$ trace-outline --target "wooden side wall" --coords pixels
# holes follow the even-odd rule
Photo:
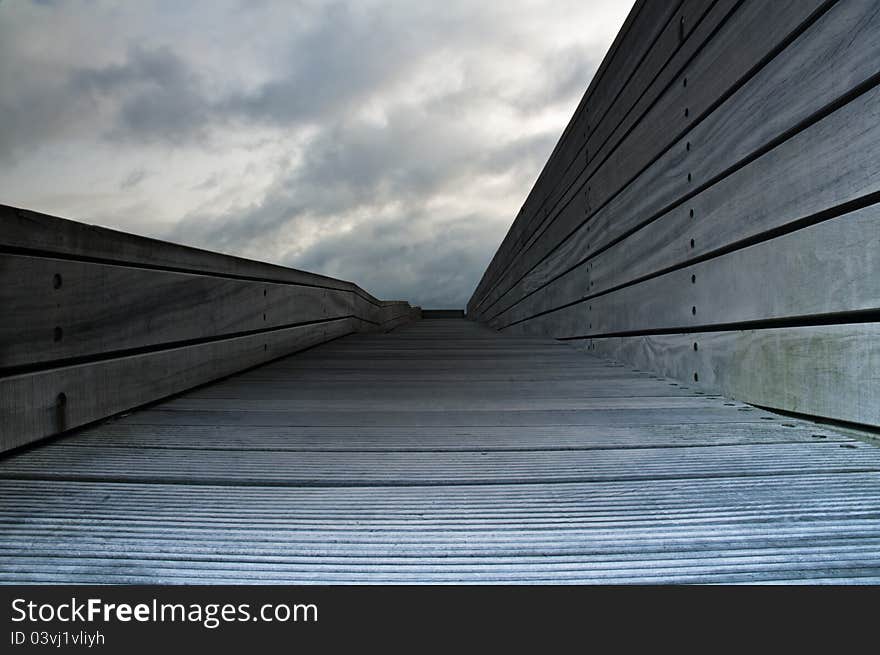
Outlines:
[[[0,206],[0,451],[24,445],[353,332],[386,331],[420,316],[420,309],[405,302],[380,301],[351,282],[145,238],[6,206]]]
[[[762,406],[878,426],[880,417],[880,239],[880,12],[874,0],[734,0],[659,2],[638,1],[469,302],[468,316],[507,333],[550,336],[570,340],[592,351]]]

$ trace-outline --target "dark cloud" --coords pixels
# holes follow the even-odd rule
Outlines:
[[[150,175],[150,172],[142,168],[138,168],[130,172],[120,183],[119,188],[123,190],[128,190],[136,187],[145,179]]]
[[[474,283],[489,261],[484,243],[495,236],[481,216],[474,214],[446,218],[440,225],[430,214],[403,213],[390,219],[368,223],[356,232],[338,234],[323,239],[302,256],[288,259],[285,263],[298,268],[320,272],[345,279],[356,280],[366,289],[381,289],[386,299],[407,299],[426,307],[463,307],[463,302],[472,292]]]
[[[355,5],[332,3],[320,12],[311,27],[300,36],[286,54],[287,68],[283,76],[264,85],[254,93],[229,99],[225,108],[232,113],[286,124],[304,121],[310,122],[349,111],[359,99],[378,92],[423,53],[408,30],[396,30],[385,15],[359,12]]]
[[[121,230],[150,225],[160,199],[169,209],[150,235],[231,253],[266,259],[355,281],[380,297],[408,299],[426,306],[463,306],[550,151],[625,13],[614,0],[605,3],[620,15],[599,40],[576,39],[569,23],[590,12],[576,2],[546,8],[534,3],[414,2],[248,2],[218,0],[201,5],[131,3],[109,12],[95,4],[39,2],[40,6],[0,4],[0,55],[0,162],[65,178],[63,148],[73,149],[70,167],[89,157],[101,168],[100,152],[112,154],[103,172],[105,187],[95,181],[94,213]],[[64,214],[64,205],[39,205],[45,182],[19,203]],[[159,198],[147,195],[160,184],[169,190]],[[143,216],[114,210],[135,207]],[[86,201],[77,187],[79,207]]]
[[[179,222],[169,238],[232,252],[238,244],[270,239],[288,250],[300,251],[299,242],[311,232],[332,227],[316,244],[284,259],[286,265],[352,280],[382,296],[406,297],[427,306],[462,306],[490,258],[492,241],[499,239],[496,224],[477,213],[447,215],[446,210],[431,209],[432,199],[444,194],[454,197],[476,181],[500,175],[525,180],[533,175],[552,148],[558,135],[551,131],[528,137],[515,137],[502,144],[494,144],[455,122],[417,110],[395,112],[384,125],[361,121],[341,121],[322,130],[308,143],[303,161],[278,172],[275,181],[259,203],[218,215],[193,215]],[[332,226],[337,218],[351,213],[371,216],[350,232],[334,233]],[[516,192],[523,195],[529,190],[524,183]]]
[[[179,57],[167,48],[148,50],[137,47],[130,50],[124,63],[97,69],[76,70],[71,77],[68,95],[76,97],[84,93],[91,95],[95,101],[110,101],[116,104],[116,125],[106,133],[112,138],[119,139],[180,141],[204,137],[204,129],[220,118],[203,93],[201,81]]]

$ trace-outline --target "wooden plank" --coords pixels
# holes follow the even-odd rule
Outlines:
[[[525,398],[528,404],[541,404],[545,401],[553,402],[565,399],[575,404],[583,402],[586,395],[591,399],[620,397],[632,398],[647,397],[652,398],[693,396],[693,392],[684,387],[640,376],[635,377],[627,370],[628,377],[621,375],[615,378],[597,378],[593,383],[584,378],[579,385],[570,380],[554,382],[546,381],[540,386],[531,381],[507,382],[481,381],[480,388],[484,390],[488,401]],[[332,395],[345,396],[358,403],[376,396],[375,392],[361,382],[338,378],[331,381],[318,381],[309,376],[309,386],[303,389],[300,381],[286,370],[287,379],[261,379],[248,376],[227,380],[187,394],[187,399],[222,399],[303,402],[333,402]],[[459,382],[452,381],[451,376],[445,380],[433,380],[390,379],[384,382],[383,402],[428,402],[436,394],[439,404],[457,401],[463,406],[474,405],[481,402],[473,397],[473,385],[464,386]]]
[[[838,443],[808,443],[578,451],[486,452],[399,452],[394,454],[366,452],[348,453],[318,452],[133,449],[74,447],[57,444],[52,448],[27,451],[0,460],[0,479],[70,479],[101,481],[319,487],[526,484],[652,480],[753,476],[842,473],[871,471],[880,473],[880,449],[856,441],[844,448]]]
[[[245,277],[261,280],[304,284],[357,292],[366,299],[379,302],[354,284],[325,276],[144,237],[0,204],[0,248],[33,251],[48,255],[61,255],[175,270]]]
[[[643,0],[636,0],[615,39],[599,66],[588,88],[575,111],[575,117],[581,112],[587,98],[598,84],[599,80],[604,76],[606,70],[613,60],[621,44],[625,41],[634,21],[644,8],[646,4]],[[511,236],[511,231],[519,228],[517,224],[520,220],[529,220],[528,216],[543,202],[543,198],[538,198],[536,194],[528,194],[515,220],[483,274],[482,279],[478,282],[477,289],[481,289],[483,285],[488,283],[494,273],[496,265],[501,258],[501,254],[507,246]],[[545,170],[560,148],[565,134],[574,120],[574,116],[563,131],[563,136],[556,144],[544,167]],[[541,178],[545,176],[544,170],[539,172],[535,187],[540,183]]]
[[[731,88],[763,57],[786,38],[790,30],[797,30],[801,23],[808,18],[813,7],[806,3],[772,4],[754,2],[743,6],[699,55],[681,74],[682,82],[670,85],[648,115],[636,125],[619,152],[614,153],[613,166],[605,167],[600,157],[583,172],[577,184],[572,185],[566,200],[562,204],[561,214],[552,216],[546,232],[550,240],[540,230],[541,243],[529,243],[527,248],[537,245],[537,256],[529,255],[529,267],[541,260],[560,241],[561,233],[566,234],[612,197],[657,155],[663,152],[681,133],[670,126],[681,125],[681,130],[696,122],[699,116]],[[749,33],[748,47],[742,47],[740,33]],[[510,282],[517,281],[528,268],[516,273]],[[664,140],[664,146],[655,148],[651,144],[659,139]],[[690,80],[690,87],[682,87],[685,76]],[[689,109],[689,116],[685,116],[685,109]]]
[[[553,209],[559,192],[559,184],[571,169],[580,170],[583,166],[585,147],[595,152],[603,133],[602,128],[618,121],[629,109],[657,72],[681,43],[679,19],[699,6],[701,12],[707,9],[707,2],[698,0],[675,1],[664,3],[647,3],[640,11],[634,22],[625,44],[614,53],[605,74],[590,82],[593,91],[585,95],[559,140],[559,146],[551,156],[535,186],[543,200],[527,225],[530,229],[538,222],[535,217],[544,216]],[[529,238],[526,234],[520,236],[512,245],[519,247],[523,238]]]
[[[506,327],[507,332],[557,337],[608,336],[616,333],[658,330],[672,331],[763,320],[793,319],[810,320],[811,316],[880,309],[880,277],[872,273],[880,268],[880,204],[872,206],[632,285]],[[748,203],[741,203],[741,210],[749,212]],[[528,307],[541,307],[537,301]]]
[[[475,314],[479,318],[501,295],[568,238],[572,231],[585,222],[585,218],[602,208],[635,178],[642,170],[679,140],[685,130],[698,122],[707,111],[748,76],[756,65],[794,34],[822,1],[804,2],[793,0],[789,2],[753,2],[744,4],[688,65],[683,73],[689,80],[688,86],[672,84],[631,132],[615,153],[612,164],[598,166],[589,181],[586,171],[572,188],[560,211],[514,262],[504,281],[488,293]],[[688,189],[686,176],[674,178],[684,193]],[[675,148],[675,155],[682,157],[681,148]],[[750,38],[743,40],[742,34],[748,34]],[[587,213],[588,196],[590,209]]]
[[[65,447],[98,446],[109,448],[140,448],[249,450],[358,452],[363,451],[386,452],[481,451],[496,450],[515,451],[675,447],[775,443],[826,442],[847,443],[853,440],[839,433],[821,434],[813,426],[768,422],[611,427],[585,426],[536,427],[524,432],[489,426],[451,431],[445,428],[368,426],[349,428],[318,426],[258,426],[236,427],[225,426],[161,425],[154,426],[134,425],[122,420],[101,424],[64,441]]]
[[[766,414],[746,408],[724,407],[689,408],[685,411],[680,408],[643,408],[567,410],[537,410],[397,411],[358,411],[354,410],[271,412],[207,410],[172,411],[159,408],[142,410],[128,418],[133,424],[154,425],[300,426],[324,425],[349,427],[366,426],[431,427],[444,426],[451,428],[486,426],[499,426],[519,429],[540,426],[621,426],[644,425],[679,425],[685,421],[700,423],[738,423],[748,419],[759,421]]]
[[[56,481],[0,481],[0,503],[30,510],[30,527],[3,534],[3,580],[154,581],[353,581],[434,582],[519,581],[544,582],[750,581],[871,575],[855,566],[869,565],[880,544],[869,512],[877,505],[878,473],[857,473],[846,475],[826,475],[557,485],[494,485],[474,487],[397,487],[317,489],[91,483]]]
[[[410,321],[418,318],[420,310],[412,307],[404,301],[381,301],[373,302],[356,294],[351,297],[354,308],[353,314],[364,321],[363,330],[367,331],[382,330],[381,325],[402,317],[409,317]],[[404,321],[397,324],[404,324]]]
[[[354,313],[353,292],[286,284],[279,284],[74,261],[0,254],[0,305],[15,309],[0,315],[0,368],[99,354],[128,349],[158,346],[167,343],[215,337],[300,323],[346,317]]]
[[[7,450],[117,413],[244,369],[349,333],[354,329],[350,319],[338,319],[325,322],[120,358],[34,372],[0,379],[0,451]]]
[[[602,253],[592,254],[636,228],[657,210],[675,201],[687,190],[686,177],[693,170],[694,185],[712,179],[768,142],[878,73],[875,61],[880,55],[880,17],[865,3],[844,3],[829,12],[739,91],[683,139],[692,145],[690,151],[670,151],[635,181],[633,185],[516,285],[501,299],[494,310],[497,314],[530,293],[555,299],[560,305],[575,299],[565,289],[581,288],[581,294],[596,293],[705,253],[760,231],[737,234],[737,227],[748,222],[730,217],[749,213],[745,208],[721,216],[711,210],[725,199],[709,187],[683,205],[677,206]],[[790,144],[780,144],[775,160],[788,156],[799,164],[809,158],[801,149],[813,146],[819,151],[813,157],[823,157],[830,150],[843,154],[833,133],[859,109],[851,110],[848,118],[825,118],[837,124],[829,127],[810,127]],[[863,141],[858,122],[851,126],[855,157],[870,157],[871,135]],[[793,189],[803,177],[788,165],[785,170],[793,176],[779,192],[810,197],[811,185]],[[766,165],[759,172],[740,169],[730,177],[749,180],[756,187],[767,172]],[[696,239],[693,250],[688,244],[696,225],[709,239]],[[763,213],[768,220],[766,230],[785,224]],[[744,192],[753,203],[761,198],[761,191]],[[852,161],[853,180],[861,180],[859,165]],[[825,208],[820,199],[807,213]],[[816,185],[815,194],[827,192],[826,185]],[[728,236],[727,242],[713,237],[719,233]],[[553,307],[545,301],[539,311]],[[836,179],[836,168],[827,173]],[[812,175],[825,173],[814,169]]]
[[[687,397],[682,385],[542,339],[509,338],[462,319],[415,322],[389,334],[355,334],[183,395],[178,400],[228,397],[239,411],[168,410],[169,403],[132,413],[0,460],[0,580],[20,582],[460,582],[740,582],[880,579],[880,532],[876,519],[880,498],[880,450],[827,429],[720,399],[693,408],[496,411],[463,409],[485,390],[490,401],[505,391],[536,406],[555,395],[577,405],[585,397],[599,405],[607,388],[664,389],[673,401]],[[452,411],[413,411],[400,397],[428,398],[432,384],[405,382],[411,372],[438,377],[437,396],[460,404]],[[577,373],[581,378],[533,388],[505,377],[531,360],[548,377]],[[252,411],[263,399],[289,399],[289,411]],[[377,378],[366,387],[325,376],[359,373]],[[325,411],[295,409],[324,397]],[[380,411],[354,410],[370,396]],[[467,371],[500,377],[490,384]]]
[[[255,394],[215,398],[189,397],[169,400],[163,406],[164,411],[218,411],[281,412],[285,413],[340,410],[349,411],[393,411],[398,407],[405,407],[407,412],[428,411],[516,411],[660,409],[675,409],[684,410],[710,408],[719,408],[724,404],[720,398],[707,396],[695,396],[692,392],[679,395],[626,395],[623,388],[619,394],[590,398],[578,397],[572,394],[560,397],[544,398],[517,397],[505,394],[488,394],[483,398],[469,400],[464,394],[437,394],[433,397],[419,394],[385,393],[379,401],[374,393],[367,392],[357,393],[350,390],[341,396],[317,397],[292,393],[285,398],[265,398]]]
[[[584,131],[588,113],[604,117],[620,86],[632,76],[659,32],[677,9],[677,3],[636,2],[622,28],[591,81],[573,116],[539,175],[532,191],[526,199],[520,212],[500,246],[495,258],[489,264],[477,288],[478,292],[493,281],[497,273],[496,267],[505,265],[510,252],[518,248],[520,234],[535,222],[536,215],[543,216],[546,191],[542,190],[548,180],[554,181],[558,176],[558,171],[568,166],[573,156],[568,144]]]
[[[645,60],[622,90],[613,111],[596,121],[584,144],[569,138],[569,150],[575,150],[574,143],[579,143],[575,158],[566,169],[559,171],[556,178],[546,180],[541,190],[546,196],[544,216],[540,221],[536,220],[517,241],[515,251],[507,256],[508,263],[553,216],[579,176],[586,171],[593,170],[612,153],[670,84],[677,83],[682,69],[718,28],[738,6],[741,0],[722,0],[709,4],[701,0],[686,0],[665,28],[651,50],[650,56]],[[685,20],[684,39],[680,35],[681,25],[678,19]]]
[[[684,380],[704,390],[720,392],[739,400],[772,408],[876,426],[880,425],[880,381],[875,372],[880,368],[880,323],[864,323],[807,327],[605,338],[588,340],[583,346],[591,352],[642,367],[649,367],[673,378]]]

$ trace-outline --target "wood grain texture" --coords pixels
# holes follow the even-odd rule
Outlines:
[[[29,250],[41,253],[102,260],[191,272],[239,276],[356,291],[368,299],[377,300],[352,283],[320,275],[140,236],[52,216],[20,208],[0,204],[0,247]]]
[[[0,305],[15,309],[0,315],[0,368],[92,355],[265,329],[294,324],[351,316],[370,305],[362,300],[356,308],[354,292],[288,284],[279,284],[47,258],[6,255],[0,255]],[[59,275],[62,282],[57,290],[52,282]]]
[[[543,217],[532,221],[517,240],[511,254],[518,254],[554,217],[582,173],[590,170],[595,171],[614,151],[640,121],[658,99],[671,85],[679,83],[681,72],[690,60],[702,47],[715,31],[738,7],[740,0],[721,0],[712,4],[699,0],[686,0],[669,20],[651,49],[650,56],[646,58],[622,87],[612,109],[594,118],[590,131],[582,124],[586,139],[563,136],[563,141],[577,146],[576,156],[556,178],[537,182],[546,198]],[[598,196],[590,196],[585,212]],[[513,257],[509,253],[505,258],[509,265]],[[683,35],[681,23],[682,18],[684,22]]]
[[[585,168],[544,230],[539,231],[513,261],[503,280],[474,305],[473,317],[483,318],[483,313],[510,287],[568,238],[569,234],[589,217],[617,196],[650,163],[665,152],[716,103],[750,75],[761,61],[794,34],[822,3],[818,0],[765,3],[756,1],[744,3],[682,72],[682,82],[670,85],[617,149],[608,166],[600,164],[600,158]],[[681,193],[687,192],[688,184],[686,175],[672,177]],[[688,87],[683,86],[683,76],[688,77]],[[679,148],[673,154],[683,157]]]
[[[352,332],[354,327],[349,319],[337,319],[326,322],[176,348],[5,377],[0,380],[0,450],[7,450],[111,415],[219,378],[270,360]]]
[[[650,368],[675,379],[690,380],[691,385],[707,391],[719,392],[742,401],[772,408],[870,425],[880,425],[880,381],[876,373],[880,364],[880,323],[866,323],[807,327],[591,339],[583,346],[596,353],[637,366]]]
[[[0,582],[404,583],[773,582],[876,582],[879,578],[880,449],[802,420],[781,417],[648,372],[596,357],[551,339],[512,338],[462,319],[416,321],[390,333],[353,334],[87,429],[0,459]],[[187,410],[182,406],[200,399],[225,400],[229,411]],[[628,387],[634,399],[651,398],[651,408],[616,410]],[[481,399],[518,399],[525,409],[479,408]],[[284,411],[261,409],[267,400],[289,403]],[[446,411],[424,411],[436,398],[449,406]],[[325,410],[306,409],[324,401]]]
[[[670,331],[736,323],[798,318],[809,320],[811,316],[880,309],[880,276],[869,273],[880,270],[880,204],[857,211],[625,287],[507,327],[505,331],[517,334],[553,336],[557,338],[608,335],[623,332],[658,330]]]
[[[479,283],[475,297],[494,281],[502,268],[507,266],[509,259],[521,245],[521,240],[528,237],[534,227],[546,214],[546,186],[556,180],[561,172],[570,167],[581,149],[579,134],[592,132],[595,127],[588,129],[589,114],[603,118],[609,115],[609,106],[615,98],[618,86],[611,81],[626,80],[636,72],[657,35],[672,17],[679,3],[640,2],[635,3],[622,28],[590,83],[574,114],[540,174],[533,190],[526,199],[522,208]],[[474,308],[468,304],[468,311],[473,312]],[[600,121],[593,120],[593,127]]]
[[[0,205],[0,368],[0,452],[44,438],[355,331],[388,331],[420,317],[420,310],[402,301],[382,301],[343,281],[149,239]]]
[[[574,299],[560,288],[577,286],[593,294],[706,253],[727,244],[760,233],[761,223],[739,219],[761,211],[753,207],[764,200],[768,172],[766,163],[756,162],[728,176],[751,185],[753,189],[738,187],[739,195],[731,196],[730,181],[716,190],[710,187],[630,234],[659,210],[676,202],[685,192],[713,179],[876,74],[880,48],[880,16],[872,4],[855,2],[834,7],[757,75],[680,141],[691,146],[673,148],[658,160],[613,201],[512,288],[496,304],[489,315],[505,324],[509,319],[501,314],[528,294],[536,294],[540,312],[553,307],[546,304],[556,299],[559,306]],[[858,186],[876,146],[876,136],[870,132],[874,99],[865,99],[836,116],[829,116],[776,148],[770,161],[786,160],[781,172],[785,181],[776,187],[781,202],[802,208],[800,214],[779,214],[793,219],[833,207],[837,199],[829,200],[830,181],[851,178],[849,200],[877,190],[869,181],[863,188]],[[766,231],[784,224],[774,212],[762,212]],[[716,211],[733,199],[737,201],[735,213]],[[515,309],[519,319],[528,315],[528,309]],[[737,232],[737,228],[751,226],[751,231]],[[695,248],[689,247],[689,238],[695,238]],[[695,227],[700,229],[700,239],[693,233]],[[848,142],[849,150],[839,147]]]
[[[332,318],[302,326],[273,329],[239,337],[223,338],[193,345],[152,350],[142,354],[112,356],[84,363],[45,368],[0,378],[0,452],[26,444],[185,390],[271,360],[353,332],[387,332],[419,318],[419,310],[404,303],[390,303],[378,310],[372,322],[355,317]],[[215,316],[224,309],[214,307]],[[302,308],[301,303],[295,303],[295,311]]]
[[[515,251],[506,250],[506,267],[472,297],[468,316],[513,335],[590,339],[588,347],[689,382],[697,375],[707,391],[742,394],[750,374],[749,402],[841,420],[877,424],[877,409],[866,400],[863,361],[873,361],[872,332],[866,328],[880,311],[878,225],[880,126],[880,10],[872,1],[765,3],[747,0],[732,7],[715,3],[702,20],[714,27],[684,61],[685,44],[671,54],[661,38],[647,58],[668,62],[652,84],[667,84],[659,94],[647,84],[644,97],[654,99],[619,138],[612,133],[593,161],[585,161],[576,179],[562,174],[533,191],[559,200]],[[688,333],[740,336],[712,337],[719,345],[712,374],[695,369],[695,359],[710,356],[696,351]],[[809,385],[811,349],[815,367],[828,367],[841,382]],[[788,352],[795,350],[800,384],[788,383]],[[801,329],[814,336],[790,343]],[[763,357],[748,353],[748,339]]]

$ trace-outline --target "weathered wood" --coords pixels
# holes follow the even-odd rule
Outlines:
[[[476,297],[488,285],[495,281],[499,267],[506,267],[508,258],[514,250],[518,249],[520,234],[544,216],[545,193],[541,190],[549,180],[555,180],[559,169],[569,166],[576,153],[572,153],[570,143],[577,138],[578,134],[585,131],[589,104],[593,114],[604,118],[608,113],[608,106],[613,100],[612,84],[601,81],[626,79],[632,75],[653,42],[653,38],[663,27],[677,7],[677,3],[662,3],[638,1],[633,7],[617,37],[596,72],[574,114],[540,174],[533,191],[526,199],[519,214],[477,287]],[[473,311],[473,307],[469,304],[468,311]]]
[[[73,479],[100,481],[340,487],[345,486],[408,486],[599,482],[723,477],[842,473],[871,471],[880,472],[880,449],[854,441],[853,448],[841,448],[839,443],[803,443],[671,448],[513,452],[486,451],[450,452],[398,452],[394,454],[363,452],[357,454],[317,452],[138,449],[57,446],[15,455],[0,461],[0,477],[7,479]]]
[[[595,170],[614,150],[653,105],[659,96],[672,84],[677,84],[683,68],[719,26],[740,5],[740,0],[723,0],[713,3],[707,3],[701,0],[686,0],[664,29],[651,51],[650,57],[643,61],[622,89],[613,109],[594,122],[585,143],[579,139],[562,137],[565,142],[579,144],[576,156],[555,178],[537,181],[546,197],[543,219],[533,221],[516,240],[515,247],[505,258],[509,263],[537,232],[545,227],[559,208],[559,204],[577,181],[578,176],[588,169]],[[680,34],[682,18],[684,22],[684,35]]]
[[[355,315],[354,292],[288,284],[279,284],[65,260],[0,254],[0,306],[12,309],[0,315],[0,368],[107,353],[120,350],[158,346],[166,343],[218,337],[230,334]]]
[[[435,427],[441,426],[464,427],[491,426],[513,428],[528,428],[542,426],[621,426],[644,425],[677,425],[685,421],[701,423],[740,423],[744,415],[728,407],[688,407],[685,414],[681,408],[641,408],[625,407],[616,409],[486,410],[418,410],[406,411],[384,410],[311,410],[305,411],[195,410],[177,411],[160,408],[140,410],[129,419],[133,424],[172,425],[182,422],[191,425],[267,426],[306,426],[323,425],[356,428],[360,426]]]
[[[171,349],[0,378],[0,450],[7,450],[111,415],[210,381],[351,332],[353,328],[350,319],[338,319],[325,322]]]
[[[497,303],[490,314],[493,318],[531,292],[543,298],[559,298],[558,306],[575,299],[548,286],[561,275],[558,286],[580,285],[583,294],[597,293],[760,232],[760,222],[740,219],[751,214],[766,194],[768,167],[759,160],[728,177],[744,180],[750,187],[736,189],[740,195],[732,196],[727,185],[720,194],[711,187],[670,210],[615,245],[615,241],[641,225],[659,210],[678,201],[683,194],[745,160],[767,144],[877,74],[876,60],[880,57],[880,18],[869,4],[856,2],[836,6],[728,100],[682,139],[690,148],[679,147],[667,152],[592,220],[570,236],[565,243],[516,284]],[[776,188],[783,200],[800,200],[801,215],[784,214],[794,219],[832,207],[827,200],[831,181],[851,177],[849,200],[876,190],[871,184],[858,187],[873,155],[877,136],[864,129],[873,114],[869,105],[855,105],[812,126],[764,157],[774,162],[784,159],[785,183]],[[766,231],[784,224],[775,214],[763,212]],[[714,208],[736,198],[735,213],[719,214]],[[738,234],[736,229],[754,224],[752,231]],[[695,226],[709,238],[695,238]],[[841,150],[840,143],[849,143],[852,150]],[[693,183],[687,184],[687,174],[692,173]],[[695,248],[689,247],[689,238],[695,239]],[[610,249],[593,256],[611,243]],[[727,235],[725,242],[714,235]],[[836,154],[834,163],[825,161]]]
[[[590,81],[591,91],[585,95],[559,141],[559,148],[555,150],[535,185],[543,195],[543,201],[539,209],[525,225],[530,231],[540,222],[539,218],[552,212],[572,172],[576,175],[592,157],[586,157],[587,150],[594,155],[602,143],[607,131],[624,117],[655,76],[667,63],[668,59],[689,35],[689,29],[681,37],[679,18],[685,15],[705,12],[709,4],[699,0],[676,1],[663,3],[647,3],[641,9],[632,26],[626,46],[615,53],[603,75]],[[511,245],[520,246],[523,238],[528,239],[528,234],[523,234]]]
[[[444,319],[415,322],[389,334],[354,334],[116,419],[0,460],[0,581],[87,582],[664,582],[875,581],[880,578],[880,533],[876,520],[880,499],[880,450],[829,429],[718,398],[705,401],[694,388],[596,357],[548,339],[512,339],[469,321]],[[666,408],[577,410],[584,400],[610,407],[627,384],[666,403]],[[483,395],[490,404],[505,394],[531,406],[528,411],[470,410]],[[224,397],[231,411],[182,410],[183,402]],[[547,386],[507,378],[513,368],[559,380]],[[434,397],[457,407],[446,412],[413,409]],[[286,411],[253,411],[263,399],[288,400]],[[325,377],[334,373],[374,377],[365,385]],[[710,408],[676,406],[682,398],[706,403]],[[303,409],[324,399],[323,412]],[[377,411],[358,410],[369,397]],[[563,399],[570,409],[555,409]]]
[[[48,215],[21,208],[0,205],[0,249],[22,249],[48,255],[61,255],[175,270],[247,277],[256,279],[315,285],[344,290],[355,290],[366,298],[379,302],[354,284],[325,276],[145,237]]]
[[[190,248],[0,205],[0,332],[0,420],[0,452],[160,398],[353,331],[388,331],[418,318],[420,310],[403,301],[379,301],[352,284],[327,277]]]
[[[758,70],[756,66],[797,31],[822,3],[818,0],[765,3],[756,0],[745,4],[723,26],[681,73],[689,79],[687,88],[682,83],[670,85],[617,149],[608,166],[600,165],[598,160],[584,170],[561,204],[560,210],[513,261],[509,273],[475,306],[477,319],[510,287],[568,238],[569,234],[613,198],[655,159],[666,151],[715,104]],[[673,178],[683,194],[689,187],[686,176]],[[584,192],[589,192],[589,213]],[[680,148],[674,153],[681,157]]]
[[[558,338],[607,335],[634,331],[694,329],[707,326],[795,318],[809,320],[812,316],[880,309],[880,276],[865,273],[880,270],[880,204],[872,206],[683,268],[508,326],[505,330],[516,334],[553,336]],[[528,305],[533,310],[540,307],[543,294],[535,294],[536,302]],[[749,211],[749,205],[743,202],[743,211]],[[773,212],[772,219],[785,218]]]
[[[635,427],[563,426],[530,428],[527,432],[489,426],[451,431],[444,427],[418,427],[408,428],[381,426],[346,428],[319,426],[257,426],[235,427],[226,426],[162,425],[147,426],[115,421],[95,426],[77,437],[63,442],[67,447],[98,446],[123,449],[136,448],[198,449],[359,452],[414,452],[492,450],[515,451],[582,450],[751,444],[817,442],[850,443],[852,438],[834,433],[817,438],[815,429],[805,425],[783,425],[778,422],[664,425]],[[344,390],[334,386],[325,391],[326,396],[342,394]]]
[[[519,271],[553,250],[552,241],[590,212],[610,249],[584,266],[590,277],[543,289],[518,307],[523,319],[572,297],[577,283],[601,281],[603,293],[565,310],[512,327],[571,336],[587,322],[589,332],[669,331],[673,333],[557,341],[499,333],[466,320],[420,320],[418,307],[375,299],[338,280],[320,284],[258,265],[171,248],[157,259],[146,241],[117,242],[134,260],[112,259],[113,233],[96,234],[104,256],[81,250],[90,228],[63,226],[71,238],[52,235],[50,220],[34,230],[47,245],[0,244],[1,261],[74,259],[64,266],[105,270],[118,290],[116,274],[208,278],[200,292],[241,305],[208,319],[156,302],[156,312],[184,324],[157,328],[168,339],[196,325],[246,324],[255,307],[248,292],[270,285],[350,298],[349,317],[252,333],[169,349],[155,341],[155,350],[0,378],[0,450],[190,388],[182,395],[0,459],[0,582],[749,582],[880,581],[880,450],[822,426],[745,405],[744,401],[785,410],[878,424],[880,323],[814,324],[859,319],[878,308],[878,214],[874,204],[877,89],[841,100],[842,107],[817,122],[803,118],[865,79],[876,46],[876,17],[864,3],[839,3],[771,60],[765,57],[803,26],[818,2],[741,3],[677,3],[639,3],[564,135],[475,295],[483,318]],[[685,221],[670,207],[691,192],[666,183],[663,150],[689,128],[702,175],[726,172],[687,203],[699,210]],[[73,316],[104,296],[94,292],[46,309]],[[707,13],[674,44],[675,17],[693,10]],[[578,188],[600,180],[602,192],[570,216]],[[312,345],[316,348],[237,374],[241,369]],[[775,114],[756,122],[742,116],[756,104]],[[733,332],[728,324],[761,320],[764,329]],[[592,138],[603,154],[577,163]],[[146,302],[127,288],[121,293],[135,309]],[[292,310],[325,311],[327,307],[291,301]],[[749,157],[778,136],[783,142],[753,160]],[[684,101],[692,113],[679,122],[673,117]],[[228,379],[195,390],[189,387],[228,375]],[[682,249],[680,229],[696,242]],[[593,357],[600,352],[639,366]],[[794,319],[812,325],[771,327]],[[812,79],[815,96],[800,102]],[[760,90],[778,83],[777,97]]]
[[[436,380],[421,381],[406,379],[385,381],[383,400],[393,406],[404,405],[413,408],[423,404],[430,408],[431,398],[436,396],[438,410],[447,404],[463,407],[486,407],[499,402],[520,402],[520,407],[530,404],[549,404],[565,401],[571,406],[613,398],[630,400],[644,397],[659,404],[663,398],[690,397],[688,404],[704,405],[693,398],[692,390],[678,384],[664,388],[646,376],[634,379],[632,373],[628,372],[615,378],[602,378],[602,385],[591,385],[591,396],[586,400],[572,380],[555,382],[545,381],[539,386],[533,382],[483,381],[484,398],[474,398],[473,392],[453,382]],[[349,381],[344,378],[327,382],[313,381],[311,374],[309,388],[303,389],[296,378],[287,373],[288,379],[259,380],[244,375],[242,379],[227,380],[187,394],[186,402],[207,399],[255,400],[254,406],[263,402],[280,403],[290,402],[288,408],[292,409],[300,403],[333,405],[332,392],[344,394],[348,403],[366,404],[375,398],[375,393],[361,381]]]
[[[694,387],[709,391],[716,391],[745,402],[783,410],[872,425],[880,425],[880,380],[875,372],[880,369],[880,323],[866,323],[805,327],[606,338],[588,340],[584,345],[589,351],[637,366],[649,367],[673,378],[691,380]]]
[[[872,333],[859,326],[880,313],[878,238],[880,186],[875,157],[880,148],[880,68],[880,13],[872,2],[765,3],[745,0],[731,13],[719,3],[706,16],[706,27],[719,20],[702,45],[684,62],[658,41],[647,58],[668,62],[654,81],[645,85],[645,98],[654,98],[643,113],[635,106],[624,135],[612,132],[592,161],[584,161],[576,179],[562,174],[542,181],[536,192],[558,204],[518,247],[505,250],[506,268],[473,295],[468,316],[511,334],[593,339],[589,346],[682,380],[703,379],[704,372],[692,370],[694,341],[686,332],[738,335],[737,348],[718,353],[712,377],[737,379],[702,388],[728,394],[746,384],[746,370],[738,354],[749,338],[767,357],[747,357],[755,383],[749,390],[748,402],[836,419],[877,424],[877,405],[867,408],[856,389],[864,380],[862,361],[871,359],[869,343],[850,344],[846,326],[853,320],[854,340],[867,341]],[[801,383],[786,385],[787,349],[798,330],[812,330],[813,339],[799,341]],[[849,382],[811,386],[810,347],[817,366],[835,366],[834,375]]]
[[[374,393],[364,392],[358,393],[342,388],[349,393],[337,402],[323,394],[317,397],[292,393],[285,398],[266,398],[259,394],[244,394],[242,398],[231,392],[232,397],[206,398],[191,397],[169,400],[163,405],[164,411],[218,411],[282,412],[286,413],[341,410],[348,411],[393,411],[398,407],[405,407],[407,412],[430,411],[526,411],[534,409],[546,412],[554,411],[652,409],[700,409],[720,407],[723,403],[718,397],[696,396],[689,394],[674,395],[665,393],[659,396],[643,395],[625,395],[623,388],[620,394],[587,398],[571,393],[561,396],[530,398],[504,393],[487,395],[477,399],[470,399],[459,394],[389,392],[383,395],[382,402],[378,402]]]

